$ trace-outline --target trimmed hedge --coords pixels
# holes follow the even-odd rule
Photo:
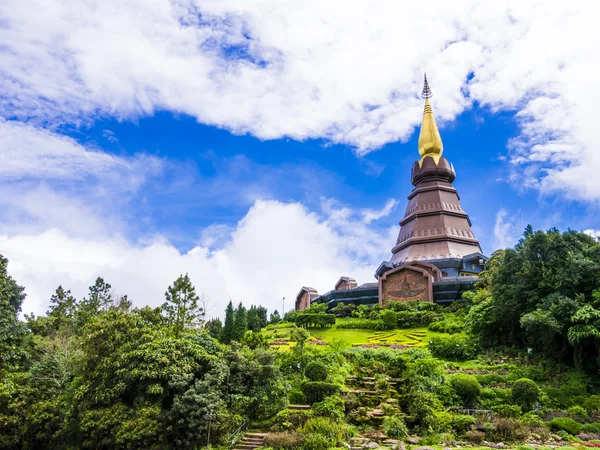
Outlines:
[[[312,327],[322,327],[334,325],[336,322],[334,314],[325,314],[303,313],[298,313],[295,318],[295,323],[297,326]]]
[[[561,417],[559,418],[555,418],[550,421],[549,424],[550,429],[556,431],[565,431],[570,434],[575,436],[581,433],[582,429],[582,425],[570,418]]]
[[[309,380],[314,381],[324,381],[327,377],[327,369],[324,363],[317,361],[312,361],[307,364],[305,371],[305,375]]]
[[[428,347],[434,357],[455,361],[464,361],[474,359],[479,351],[478,347],[471,339],[462,337],[450,337],[446,338],[434,337],[428,342]]]
[[[350,319],[347,319],[342,322],[337,323],[336,328],[339,329],[368,329],[378,331],[382,331],[387,329],[386,324],[382,320],[364,319],[359,319],[354,318]]]
[[[329,383],[321,381],[308,381],[301,384],[301,389],[305,396],[307,403],[310,404],[323,401],[327,397],[335,394],[339,392],[340,386],[333,383]]]

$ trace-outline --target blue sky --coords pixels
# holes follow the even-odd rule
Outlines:
[[[44,312],[52,292],[60,283],[81,298],[96,276],[104,276],[119,294],[127,293],[136,305],[160,305],[166,287],[181,273],[188,272],[208,302],[211,316],[220,314],[229,299],[277,308],[282,297],[292,299],[303,284],[327,292],[343,274],[368,283],[380,262],[389,258],[410,189],[410,168],[418,156],[416,140],[422,113],[422,74],[426,69],[434,95],[432,103],[444,144],[444,154],[457,168],[456,187],[485,253],[514,244],[528,223],[538,228],[580,229],[599,236],[600,162],[598,127],[591,125],[600,96],[594,76],[598,63],[593,46],[598,6],[545,2],[542,9],[534,3],[429,2],[432,14],[423,15],[421,6],[382,1],[377,7],[363,0],[310,3],[237,0],[160,0],[142,4],[132,0],[74,3],[63,0],[14,0],[0,5],[0,252],[10,259],[10,271],[28,290],[24,311]]]

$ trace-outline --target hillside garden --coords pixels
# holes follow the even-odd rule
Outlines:
[[[115,296],[110,285],[100,277],[82,300],[60,286],[51,298],[48,313],[40,317],[18,315],[26,292],[9,274],[9,261],[0,257],[0,449],[198,449],[255,448],[322,450],[334,448],[520,448],[580,448],[600,446],[600,244],[584,233],[528,230],[516,247],[494,253],[475,291],[469,292],[463,302],[446,307],[419,302],[389,302],[384,308],[338,304],[328,315],[325,305],[314,305],[304,312],[270,313],[261,306],[226,305],[225,318],[205,321],[202,299],[186,274],[168,287],[162,308],[133,308],[126,296]]]

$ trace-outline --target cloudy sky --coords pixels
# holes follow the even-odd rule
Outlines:
[[[434,94],[432,101],[448,157],[458,172],[455,184],[485,253],[514,244],[526,225],[579,229],[600,235],[600,131],[595,111],[600,103],[598,1],[439,1],[419,2],[351,0],[305,1],[283,0],[5,0],[0,3],[0,253],[9,258],[9,272],[28,290],[23,312],[44,313],[52,291],[61,284],[80,298],[99,274],[138,305],[163,303],[165,288],[181,273],[189,272],[197,288],[210,299],[210,315],[221,315],[228,300],[280,309],[285,296],[288,309],[302,284],[327,292],[342,274],[368,283],[380,262],[389,258],[410,189],[409,170],[417,155],[416,143],[423,105],[420,95],[423,71],[427,71]]]

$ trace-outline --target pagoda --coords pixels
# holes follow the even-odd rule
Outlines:
[[[392,249],[391,263],[396,264],[414,261],[432,261],[448,259],[460,259],[467,255],[481,252],[480,245],[471,228],[471,221],[461,206],[459,194],[452,184],[456,177],[456,173],[452,164],[443,155],[443,145],[430,102],[432,93],[425,76],[422,96],[425,100],[424,110],[418,142],[418,150],[421,157],[412,167],[411,180],[414,188],[408,197],[409,202],[404,216],[400,222],[400,231],[395,245]]]

